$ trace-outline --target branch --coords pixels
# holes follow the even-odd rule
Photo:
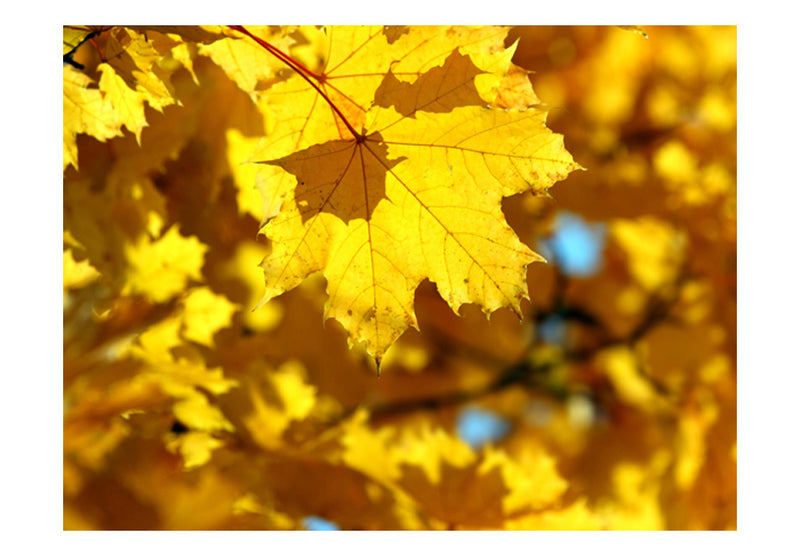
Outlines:
[[[566,350],[558,361],[539,362],[528,356],[504,368],[495,379],[478,388],[447,393],[419,398],[381,403],[366,407],[372,419],[395,416],[418,411],[433,411],[474,401],[516,386],[549,392],[560,398],[569,392],[556,392],[544,380],[553,369],[564,364],[576,364],[590,359],[602,350],[623,345],[632,347],[658,325],[667,320],[678,298],[683,284],[689,276],[682,272],[672,287],[673,292],[667,299],[655,295],[650,301],[647,312],[639,323],[626,335],[619,337],[608,337],[596,345],[586,349]],[[576,320],[590,326],[602,329],[598,320],[581,308],[570,306],[561,298],[553,301],[554,312],[537,313],[533,317],[541,320],[553,314],[559,314],[570,320]],[[642,364],[638,366],[638,373],[650,383],[659,395],[668,396],[672,393],[665,385],[647,373]],[[338,421],[354,413],[357,408],[352,408],[339,417]]]

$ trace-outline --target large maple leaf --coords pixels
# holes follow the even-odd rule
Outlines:
[[[414,292],[423,279],[430,279],[456,313],[464,303],[477,303],[487,313],[506,306],[519,313],[521,300],[527,297],[526,266],[543,259],[518,239],[506,222],[500,206],[503,197],[527,191],[543,195],[551,185],[579,167],[564,148],[562,137],[546,129],[546,114],[533,95],[515,100],[526,109],[501,109],[490,102],[497,97],[505,107],[518,86],[516,78],[506,81],[508,73],[517,74],[510,61],[513,49],[503,48],[504,28],[400,28],[333,27],[327,34],[327,58],[313,71],[279,52],[298,74],[267,91],[277,123],[258,155],[274,169],[266,192],[267,204],[279,210],[269,214],[262,231],[271,241],[271,251],[262,263],[267,284],[263,303],[298,285],[307,275],[321,270],[327,280],[328,301],[324,318],[335,318],[348,331],[350,342],[361,342],[378,363],[387,349],[409,326],[418,327],[413,307]],[[263,47],[275,51],[274,47],[253,36]]]

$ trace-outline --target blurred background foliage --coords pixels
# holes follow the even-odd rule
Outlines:
[[[736,529],[736,303],[737,39],[735,27],[511,27],[506,44],[519,40],[513,62],[529,71],[534,90],[549,111],[548,126],[565,137],[565,146],[585,169],[553,187],[551,200],[524,195],[504,200],[504,213],[518,235],[549,262],[528,267],[530,296],[522,322],[505,309],[487,317],[470,305],[457,317],[427,282],[416,293],[420,332],[409,330],[387,353],[379,380],[365,353],[347,348],[346,335],[335,321],[322,322],[325,281],[319,276],[252,312],[264,289],[258,264],[268,248],[258,234],[263,207],[252,185],[260,179],[255,167],[241,163],[270,125],[246,91],[213,62],[213,43],[186,52],[170,44],[158,51],[173,102],[146,106],[148,127],[101,142],[85,134],[77,135],[78,168],[64,164],[64,529]],[[105,36],[99,35],[97,48],[81,47],[72,58],[96,76]],[[315,45],[299,43],[297,55],[311,57]]]

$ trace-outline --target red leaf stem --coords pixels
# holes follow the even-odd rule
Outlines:
[[[266,41],[254,35],[241,25],[230,25],[229,28],[240,32],[250,37],[269,52],[286,64],[310,84],[322,97],[331,107],[340,118],[353,136],[359,141],[363,140],[363,135],[359,134],[355,130],[339,109],[314,80],[323,83],[324,77],[315,73],[307,68],[302,64]]]

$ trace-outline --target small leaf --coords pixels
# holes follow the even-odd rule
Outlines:
[[[213,346],[213,336],[217,331],[230,325],[232,316],[237,310],[237,305],[229,301],[226,297],[215,294],[207,287],[193,288],[183,301],[184,307],[183,319],[184,325],[183,336],[188,339],[210,347]]]
[[[200,271],[203,264],[204,256],[208,248],[195,237],[185,238],[179,234],[177,227],[173,226],[159,239],[151,241],[145,236],[141,236],[135,245],[125,245],[125,252],[129,267],[127,271],[124,292],[144,295],[156,302],[163,302],[184,290],[189,280],[200,279]]]

